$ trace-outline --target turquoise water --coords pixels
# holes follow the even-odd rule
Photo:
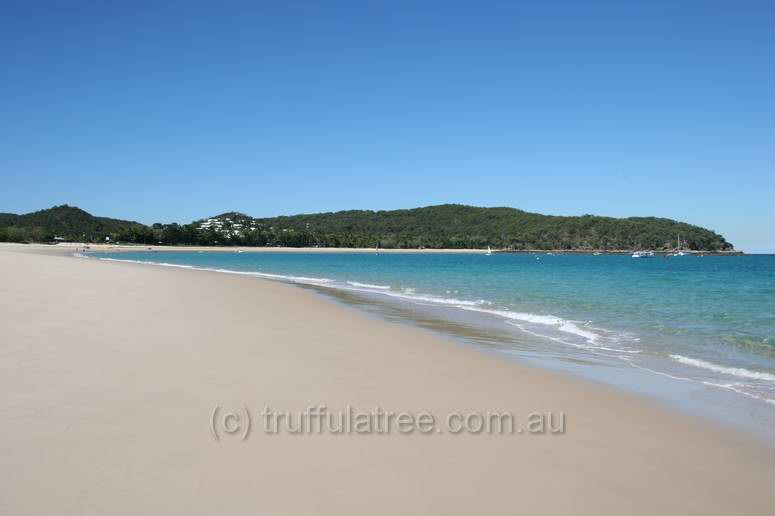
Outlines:
[[[482,328],[496,329],[502,336],[500,348],[509,350],[512,335],[514,353],[529,349],[530,353],[565,357],[580,362],[634,369],[678,382],[690,382],[706,389],[716,389],[750,403],[775,406],[775,256],[705,257],[694,256],[642,259],[616,255],[450,254],[394,253],[310,253],[162,252],[114,252],[100,257],[236,272],[359,294],[420,309],[424,307],[451,319],[488,319]]]

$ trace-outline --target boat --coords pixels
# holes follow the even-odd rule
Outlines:
[[[492,255],[492,251],[490,247],[491,246],[488,246],[487,251],[485,254],[488,256]]]
[[[680,236],[679,232],[677,239],[677,246],[675,252],[668,254],[667,256],[675,257],[679,257],[686,256],[686,254],[682,249]]]
[[[598,256],[602,254],[601,252],[595,252],[594,251],[593,256]]]
[[[650,258],[654,256],[654,252],[652,251],[637,251],[632,254],[632,258]]]

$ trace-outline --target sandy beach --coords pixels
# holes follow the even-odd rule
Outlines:
[[[507,361],[412,327],[381,321],[293,285],[225,274],[76,258],[69,247],[0,245],[0,514],[387,514],[611,514],[771,514],[775,503],[775,447],[744,433],[680,414],[647,399],[588,381]],[[508,411],[521,418],[535,412],[565,414],[564,434],[452,434],[448,432],[377,435],[263,433],[255,426],[245,438],[213,413],[251,414],[256,423],[263,406],[298,412],[312,406],[436,414]]]

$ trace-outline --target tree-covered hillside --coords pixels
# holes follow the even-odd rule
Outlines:
[[[59,237],[69,240],[102,241],[107,236],[116,236],[133,228],[141,230],[146,227],[136,222],[94,216],[79,208],[66,205],[63,205],[23,215],[0,213],[0,241],[49,241]]]
[[[56,236],[93,241],[102,241],[106,235],[114,241],[177,245],[187,244],[204,245],[359,247],[408,248],[478,248],[584,250],[674,249],[680,233],[682,246],[692,250],[715,251],[732,250],[732,246],[721,236],[710,230],[664,218],[644,217],[620,219],[588,215],[577,217],[549,216],[508,208],[483,208],[449,204],[415,209],[387,211],[349,211],[268,218],[254,218],[240,213],[232,212],[186,224],[155,224],[149,227],[134,222],[95,217],[77,208],[62,206],[26,215],[0,214],[0,240],[45,240]]]
[[[702,250],[727,250],[733,248],[723,237],[709,230],[669,219],[649,217],[619,219],[589,215],[578,217],[550,216],[526,212],[512,208],[484,208],[450,204],[415,209],[386,211],[351,211],[259,219],[255,220],[264,226],[282,227],[310,235],[314,241],[324,245],[350,247],[371,247],[378,243],[385,248],[483,248],[489,246],[500,248],[525,249],[667,249],[676,247],[678,233],[687,248]]]
[[[547,216],[509,208],[482,208],[460,205],[441,205],[415,209],[386,211],[351,211],[266,218],[253,218],[243,214],[231,212],[187,225],[158,226],[160,240],[169,243],[228,244],[235,245],[276,246],[374,247],[378,244],[383,248],[466,248],[543,249],[588,250],[672,249],[676,247],[678,235],[686,248],[707,251],[731,250],[732,246],[721,236],[709,230],[672,220],[652,217],[619,219],[593,216],[571,217]]]

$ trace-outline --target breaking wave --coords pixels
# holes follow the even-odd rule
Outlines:
[[[743,378],[775,382],[775,375],[770,373],[749,370],[744,368],[736,367],[729,367],[716,364],[703,360],[683,356],[671,353],[670,357],[674,360],[683,364],[703,369],[722,374]]]

